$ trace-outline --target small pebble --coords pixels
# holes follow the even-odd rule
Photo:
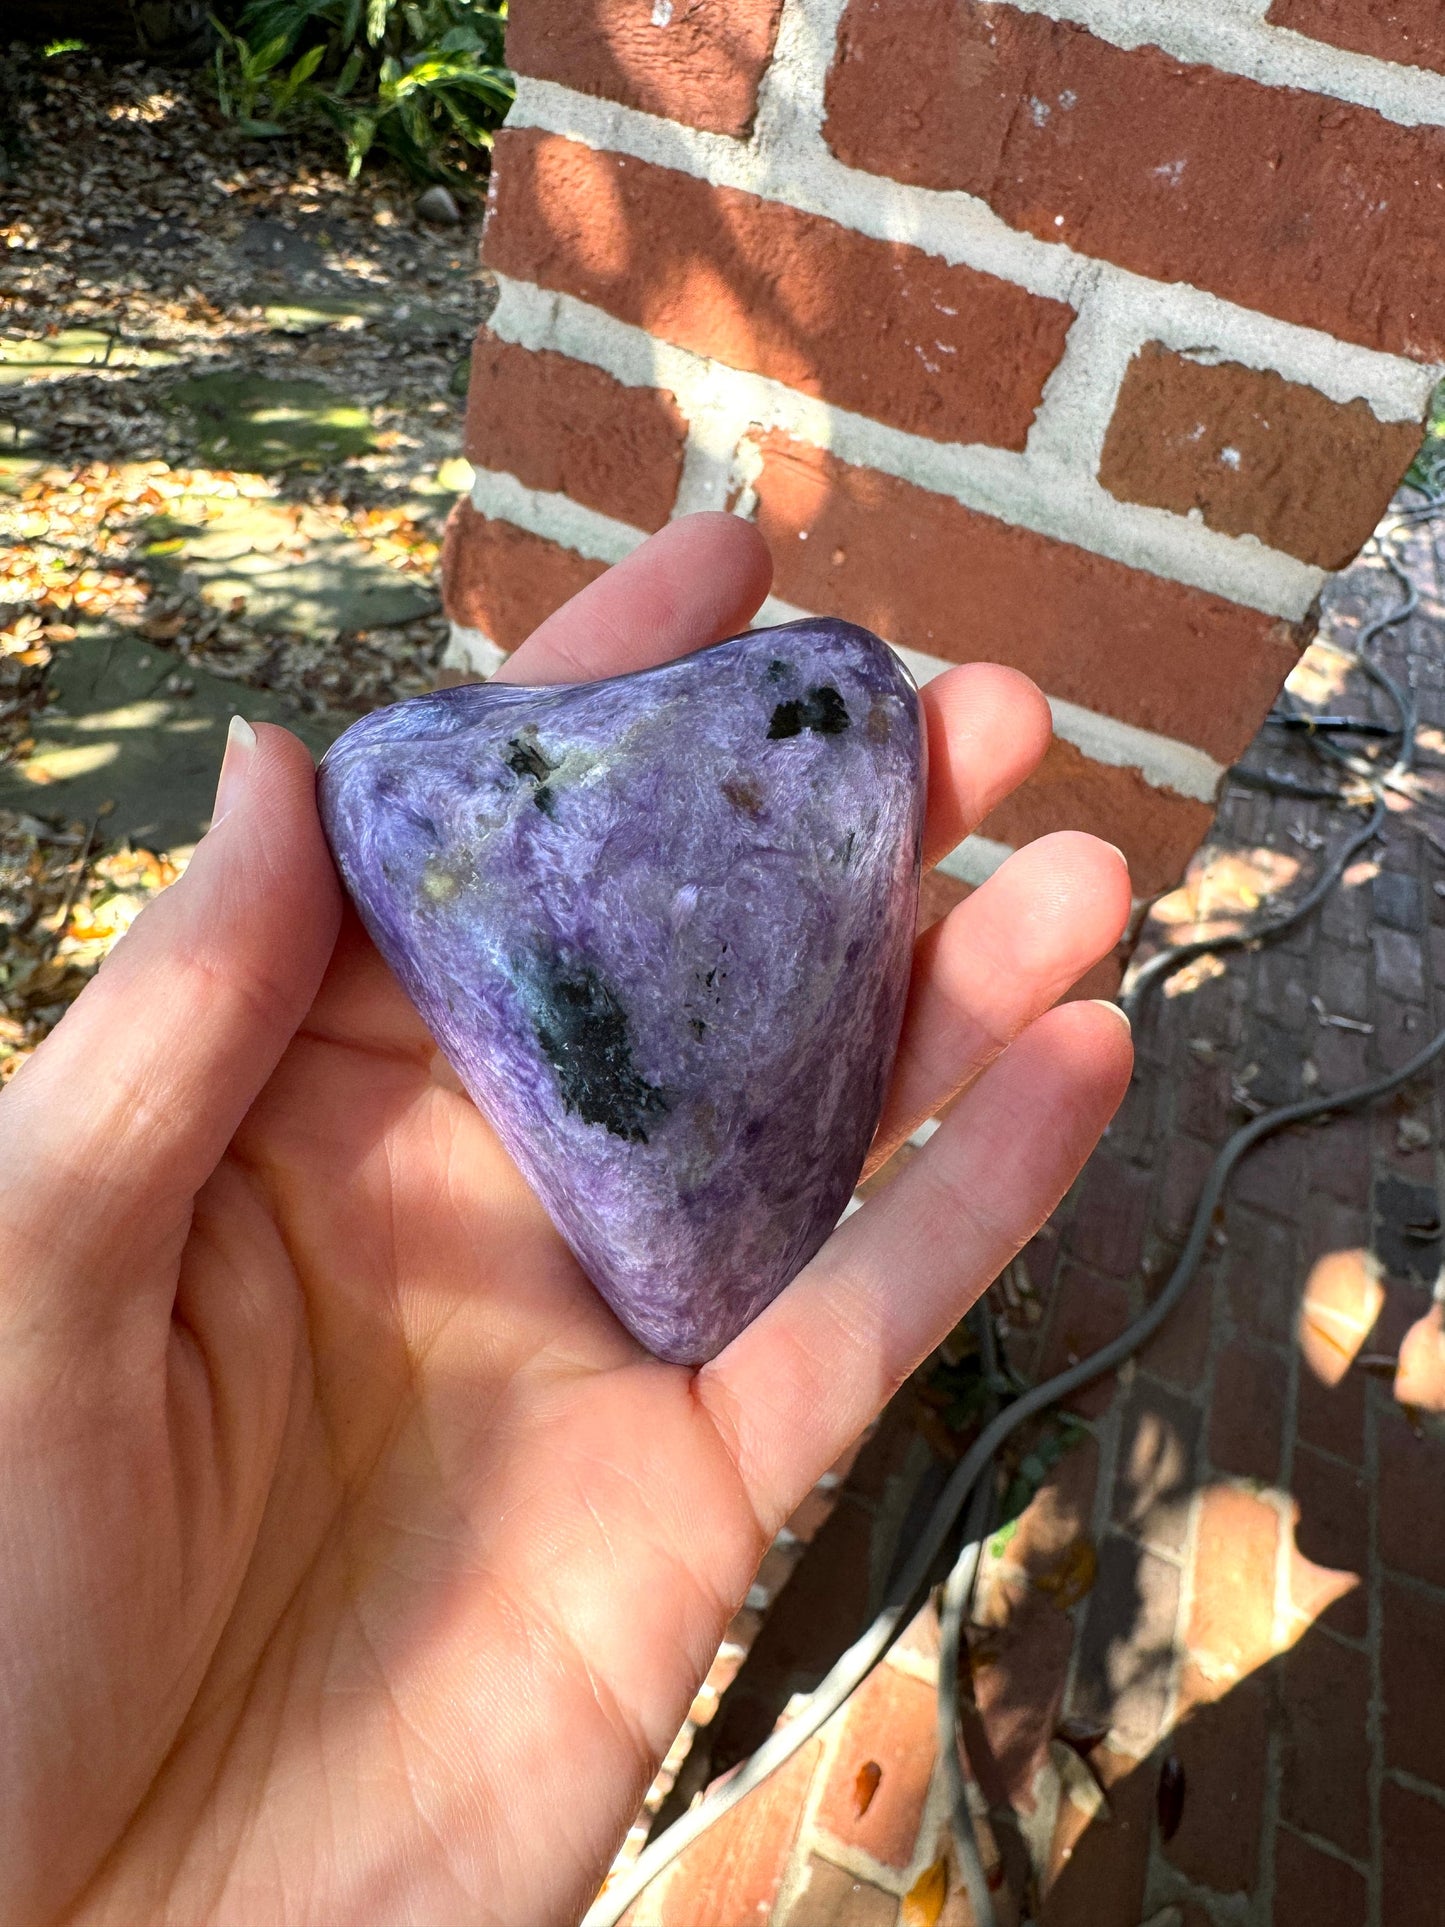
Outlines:
[[[459,225],[462,219],[461,211],[453,195],[444,185],[436,184],[427,189],[417,200],[416,213],[420,219],[437,225]]]

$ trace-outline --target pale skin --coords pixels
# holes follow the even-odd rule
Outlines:
[[[716,1360],[697,1372],[654,1362],[614,1321],[343,904],[319,829],[308,754],[282,729],[229,757],[214,828],[0,1101],[0,1912],[7,1926],[204,1927],[553,1927],[582,1915],[777,1526],[1056,1205],[1120,1099],[1131,1071],[1128,1027],[1111,1007],[1056,999],[1118,940],[1129,909],[1129,880],[1118,852],[1083,834],[1051,835],[1018,854],[919,943],[902,1046],[872,1165],[952,1095],[964,1093],[920,1156],[832,1237],[800,1278]],[[532,684],[595,678],[660,662],[744,627],[768,589],[769,560],[756,531],[724,515],[675,523],[541,626],[502,673]],[[934,861],[1033,769],[1049,740],[1047,704],[1017,672],[978,664],[953,670],[925,690],[931,761],[927,856]]]

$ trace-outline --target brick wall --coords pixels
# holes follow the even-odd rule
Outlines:
[[[807,611],[845,615],[879,630],[923,679],[952,662],[992,657],[1024,667],[1052,699],[1057,741],[1040,774],[945,864],[960,886],[980,879],[1017,843],[1061,825],[1092,829],[1124,847],[1142,894],[1173,881],[1207,826],[1222,769],[1248,742],[1303,643],[1321,580],[1360,548],[1410,459],[1445,350],[1445,5],[1427,0],[513,0],[508,52],[520,76],[517,106],[498,143],[483,254],[501,295],[476,348],[466,447],[478,477],[449,532],[444,573],[454,667],[487,670],[545,613],[674,514],[720,506],[757,519],[778,564],[768,621]]]

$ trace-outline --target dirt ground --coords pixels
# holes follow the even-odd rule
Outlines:
[[[0,1080],[40,1041],[148,896],[172,876],[205,819],[200,795],[230,707],[298,723],[315,747],[363,710],[431,685],[446,634],[434,583],[442,523],[469,474],[459,455],[469,344],[490,297],[475,260],[483,181],[454,224],[430,225],[416,216],[417,186],[380,168],[348,183],[332,151],[297,140],[248,141],[221,119],[201,75],[12,47],[7,64],[17,102],[0,184],[0,920]],[[138,849],[129,828],[148,816],[132,793],[156,781],[157,758],[185,740],[181,793]],[[140,676],[179,737],[140,729],[112,688],[117,663],[128,665],[127,702]]]

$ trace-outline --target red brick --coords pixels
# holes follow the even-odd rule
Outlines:
[[[1353,1585],[1338,1587],[1339,1596],[1319,1614],[1322,1623],[1351,1637],[1363,1638],[1368,1629],[1368,1600],[1364,1581],[1369,1567],[1369,1488],[1361,1473],[1302,1445],[1296,1448],[1290,1484],[1300,1510],[1294,1534],[1296,1552],[1309,1564],[1355,1580]],[[1292,1599],[1297,1610],[1310,1611],[1319,1599],[1308,1573],[1292,1577]]]
[[[1181,1133],[1172,1137],[1167,1145],[1164,1176],[1156,1213],[1159,1229],[1169,1237],[1183,1240],[1189,1230],[1201,1192],[1217,1153],[1217,1148]]]
[[[1136,1377],[1127,1395],[1114,1486],[1114,1519],[1139,1539],[1161,1551],[1182,1554],[1187,1536],[1189,1505],[1195,1487],[1201,1417],[1197,1407],[1141,1377]]]
[[[1418,1436],[1400,1414],[1383,1412],[1379,1421],[1378,1543],[1381,1560],[1388,1567],[1445,1589],[1445,1441],[1427,1431]]]
[[[1098,480],[1117,498],[1187,515],[1196,510],[1205,524],[1230,535],[1248,535],[1326,569],[1343,568],[1368,540],[1421,441],[1419,423],[1382,423],[1364,400],[1337,405],[1315,389],[1232,362],[1204,363],[1150,341],[1137,352],[1125,373],[1101,457]],[[1318,485],[1322,472],[1332,477],[1329,489]]]
[[[1066,1263],[1061,1270],[1037,1374],[1040,1379],[1053,1376],[1095,1351],[1123,1331],[1130,1318],[1129,1294],[1121,1284],[1094,1277],[1073,1263]],[[1117,1378],[1112,1372],[1082,1387],[1064,1402],[1068,1409],[1090,1419],[1101,1416],[1111,1402]]]
[[[1045,1595],[1029,1587],[1018,1587],[1011,1596],[1005,1621],[978,1634],[972,1659],[973,1705],[964,1709],[964,1740],[973,1772],[989,1806],[1030,1814],[1035,1808],[1034,1788],[1040,1768],[1045,1764],[1062,1707],[1074,1637],[1074,1622]]]
[[[846,464],[824,451],[771,432],[763,437],[758,522],[774,553],[776,592],[803,607],[828,610],[867,625],[894,642],[950,661],[1003,660],[1027,672],[1051,694],[1202,747],[1222,760],[1232,759],[1252,740],[1261,715],[1298,656],[1298,637],[1288,626],[1199,590],[1156,577],[965,508],[957,501],[872,470]]]
[[[1273,1927],[1367,1927],[1369,1916],[1368,1888],[1364,1876],[1283,1827],[1276,1831]]]
[[[1068,1710],[1075,1717],[1110,1729],[1118,1743],[1139,1754],[1147,1754],[1163,1732],[1170,1708],[1170,1671],[1178,1633],[1180,1578],[1178,1567],[1118,1533],[1109,1533],[1102,1542],[1095,1585],[1089,1597]]]
[[[1310,1191],[1324,1191],[1342,1202],[1362,1209],[1368,1205],[1370,1185],[1370,1127],[1367,1119],[1352,1116],[1335,1119],[1307,1134]]]
[[[1273,1628],[1276,1566],[1280,1522],[1277,1510],[1262,1498],[1230,1486],[1217,1486],[1204,1493],[1197,1532],[1188,1645],[1204,1678],[1217,1692],[1262,1666],[1274,1650]]]
[[[1294,1339],[1299,1286],[1298,1255],[1299,1239],[1294,1227],[1243,1207],[1230,1207],[1226,1219],[1227,1236],[1226,1259],[1228,1301],[1232,1317],[1245,1332],[1279,1346],[1288,1346]]]
[[[686,1849],[674,1867],[660,1878],[656,1904],[659,1927],[744,1927],[744,1923],[767,1923],[793,1846],[812,1775],[817,1765],[822,1744],[815,1739]]]
[[[1211,1268],[1202,1265],[1188,1286],[1182,1300],[1138,1355],[1139,1363],[1150,1373],[1181,1389],[1192,1391],[1204,1384],[1211,1338],[1212,1309]],[[1166,1279],[1162,1275],[1158,1282],[1161,1288]],[[1157,1296],[1157,1290],[1150,1290],[1151,1299]]]
[[[895,1896],[814,1855],[810,1857],[801,1893],[784,1917],[782,1927],[896,1927],[898,1902]]]
[[[1370,1850],[1369,1749],[1367,1734],[1371,1688],[1368,1656],[1318,1632],[1307,1635],[1284,1657],[1281,1668],[1282,1751],[1280,1781],[1281,1819],[1328,1841],[1355,1858],[1367,1858]]]
[[[1242,1160],[1231,1180],[1231,1193],[1241,1203],[1289,1220],[1296,1215],[1305,1192],[1307,1140],[1302,1132],[1285,1130],[1261,1142]],[[1256,986],[1255,997],[1262,1000],[1262,992]]]
[[[1413,1927],[1439,1918],[1441,1869],[1445,1866],[1445,1805],[1386,1778],[1381,1794],[1384,1880],[1382,1919],[1387,1927]]]
[[[1280,1354],[1242,1337],[1228,1342],[1218,1359],[1210,1413],[1209,1456],[1213,1465],[1224,1474],[1275,1484],[1280,1468],[1288,1368]]]
[[[1080,1542],[1090,1537],[1099,1463],[1099,1446],[1093,1435],[1085,1435],[1058,1460],[1019,1518],[1005,1552],[1006,1563],[1046,1590],[1070,1567]]]
[[[1434,1683],[1445,1677],[1445,1600],[1426,1595],[1397,1581],[1387,1579],[1382,1588],[1383,1625],[1382,1660],[1385,1759],[1387,1766],[1404,1771],[1445,1788],[1445,1728]]]
[[[505,650],[513,650],[550,614],[604,572],[604,565],[504,521],[483,517],[464,499],[455,506],[448,520],[442,555],[442,595],[447,614],[458,623],[481,631]]]
[[[506,55],[514,71],[615,100],[646,113],[727,135],[744,136],[751,130],[759,82],[771,57],[782,0],[727,0],[726,6],[679,3],[662,10],[634,0],[523,0],[509,9]]]
[[[1069,1247],[1072,1258],[1117,1279],[1129,1279],[1139,1270],[1153,1174],[1114,1156],[1106,1145],[1095,1152],[1086,1168],[1069,1230]]]
[[[1394,1397],[1399,1404],[1412,1411],[1445,1416],[1445,1316],[1440,1305],[1436,1304],[1412,1324],[1401,1347],[1394,1385]]]
[[[1437,251],[1421,238],[1437,232],[1445,205],[1445,129],[1395,124],[1367,108],[1174,60],[1155,48],[1120,49],[1078,27],[979,0],[851,0],[828,85],[828,144],[845,163],[923,186],[977,193],[1009,224],[1158,280],[1188,282],[1242,304],[1368,346],[1430,360],[1445,352]]]
[[[1266,18],[1273,23],[1345,49],[1393,62],[1445,73],[1445,27],[1437,0],[1272,0]]]
[[[686,349],[775,379],[801,391],[930,438],[1022,448],[1048,376],[1060,358],[1073,310],[1015,285],[905,245],[874,240],[824,218],[670,170],[529,129],[498,135],[483,253],[488,266],[583,299]]]
[[[863,1850],[885,1865],[903,1869],[912,1858],[936,1751],[936,1698],[931,1688],[885,1663],[872,1673],[850,1703],[817,1814],[816,1827],[840,1843]],[[871,1760],[882,1770],[866,1812],[859,1813],[857,1782],[860,1769]]]
[[[1337,1385],[1325,1385],[1309,1369],[1301,1372],[1298,1383],[1295,1432],[1301,1441],[1359,1466],[1364,1457],[1364,1427],[1367,1375],[1353,1367]]]
[[[1212,805],[1151,783],[1135,769],[1092,761],[1072,744],[1056,736],[1035,773],[979,826],[984,835],[1017,847],[1041,835],[1063,829],[1084,830],[1121,848],[1128,863],[1135,896],[1151,895],[1176,883],[1213,818]]]
[[[1051,1859],[1049,1883],[1040,1917],[1041,1927],[1137,1927],[1144,1915],[1143,1901],[1153,1818],[1157,1767],[1102,1746],[1092,1749],[1088,1762],[1108,1794],[1112,1820],[1087,1822],[1071,1801],[1063,1801]]]
[[[467,411],[465,452],[477,467],[510,472],[530,488],[563,493],[579,503],[650,532],[668,520],[680,479],[687,428],[672,395],[662,390],[624,385],[602,370],[548,350],[534,351],[504,342],[484,329],[474,345]]]
[[[1326,1387],[1341,1383],[1376,1323],[1385,1298],[1375,1262],[1363,1241],[1326,1250],[1309,1265],[1300,1312],[1299,1341],[1307,1374]],[[1344,1238],[1358,1235],[1354,1213],[1337,1210],[1327,1214],[1312,1210],[1306,1246],[1319,1242],[1319,1234],[1329,1235],[1327,1227],[1320,1224],[1320,1217],[1334,1218],[1342,1229],[1335,1234]]]
[[[1183,1764],[1186,1794],[1178,1830],[1163,1849],[1170,1862],[1193,1881],[1222,1893],[1254,1893],[1263,1828],[1269,1719],[1267,1695],[1260,1680],[1246,1678],[1214,1703],[1199,1703],[1169,1739],[1168,1748]],[[1186,1699],[1197,1701],[1204,1682],[1191,1679],[1187,1668],[1183,1688]]]

